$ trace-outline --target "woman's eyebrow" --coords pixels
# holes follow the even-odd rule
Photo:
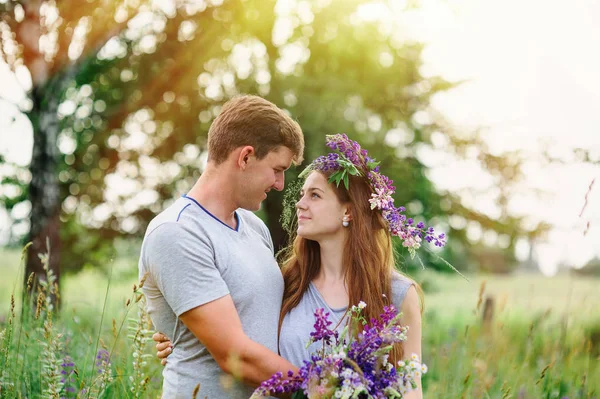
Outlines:
[[[309,187],[306,191],[311,191],[319,190],[320,191],[324,193],[324,190],[320,189],[322,188],[314,187]],[[301,193],[305,192],[305,191],[304,189],[301,189]]]

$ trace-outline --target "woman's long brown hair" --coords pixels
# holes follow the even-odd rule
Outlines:
[[[369,201],[372,191],[365,178],[350,176],[349,188],[332,186],[340,202],[350,206],[352,219],[350,223],[343,253],[343,263],[346,267],[345,276],[350,305],[355,305],[362,301],[368,304],[362,312],[366,319],[377,318],[383,311],[384,306],[389,305],[392,297],[391,287],[394,268],[394,251],[387,225],[380,212],[371,210]],[[296,236],[284,252],[282,270],[285,286],[279,325],[280,329],[285,315],[298,305],[302,297],[307,290],[310,282],[316,277],[320,270],[320,247],[317,242]],[[393,361],[402,359],[403,355],[402,345],[396,345],[390,356]],[[327,179],[329,173],[319,171],[311,173],[322,173]],[[422,291],[417,287],[420,297]]]

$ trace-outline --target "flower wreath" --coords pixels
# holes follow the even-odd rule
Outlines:
[[[369,157],[367,151],[360,146],[356,141],[351,140],[344,134],[326,135],[326,143],[328,147],[336,151],[319,157],[312,162],[299,176],[298,180],[290,185],[284,196],[284,211],[282,215],[282,226],[291,234],[295,234],[296,222],[295,205],[298,199],[298,195],[306,177],[313,171],[334,171],[329,178],[329,183],[335,183],[338,187],[342,182],[347,190],[349,186],[349,176],[358,176],[366,178],[372,190],[370,202],[371,209],[380,211],[387,224],[391,235],[399,237],[402,241],[402,245],[409,250],[411,257],[415,257],[415,251],[421,247],[422,239],[438,247],[442,247],[447,243],[445,234],[436,235],[433,227],[426,227],[424,223],[420,222],[415,225],[413,218],[406,218],[404,206],[394,207],[392,195],[396,192],[392,181],[380,172],[379,162]]]

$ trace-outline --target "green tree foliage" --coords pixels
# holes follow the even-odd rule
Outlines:
[[[29,93],[34,106],[24,110],[32,123],[34,134],[34,155],[28,174],[15,170],[1,182],[20,186],[19,195],[1,200],[8,209],[25,200],[31,201],[31,253],[44,252],[45,233],[52,235],[51,245],[56,246],[51,268],[76,271],[87,264],[100,265],[111,251],[115,237],[141,237],[149,220],[175,197],[184,193],[201,173],[208,128],[225,100],[239,93],[258,94],[288,110],[304,129],[307,144],[305,158],[310,161],[325,151],[324,134],[345,133],[360,142],[382,162],[382,169],[397,183],[396,204],[408,204],[409,215],[442,225],[452,239],[443,256],[463,269],[472,259],[463,228],[452,229],[448,224],[448,213],[508,236],[510,254],[517,236],[539,234],[548,227],[542,224],[526,231],[520,220],[506,213],[506,200],[511,182],[521,179],[519,154],[492,155],[478,135],[458,132],[430,107],[431,97],[454,86],[440,77],[424,77],[421,72],[423,45],[404,38],[394,26],[362,20],[355,13],[362,0],[298,2],[287,10],[283,2],[262,0],[188,1],[174,2],[109,2],[88,1],[73,8],[69,2],[3,2],[2,7],[3,60],[14,69],[23,64],[28,69],[34,83]],[[494,177],[501,191],[498,201],[504,211],[499,219],[463,205],[458,194],[437,192],[428,175],[427,154],[438,151],[460,159],[471,157]],[[278,193],[269,196],[262,211],[278,247],[286,242],[279,223],[282,196]],[[43,53],[36,43],[47,32],[56,32],[56,50]],[[42,26],[34,40],[22,32],[35,25]],[[442,262],[428,255],[422,261],[439,268],[445,267]],[[60,16],[49,28],[47,15],[50,8]],[[36,265],[28,265],[28,271],[36,271]],[[14,43],[18,51],[7,51]],[[288,181],[297,171],[290,171]]]

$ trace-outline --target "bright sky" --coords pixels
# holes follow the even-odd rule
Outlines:
[[[457,126],[469,130],[479,127],[485,128],[486,138],[495,151],[519,149],[530,152],[532,161],[526,167],[527,178],[511,205],[512,212],[528,215],[534,220],[545,220],[556,226],[545,243],[539,244],[536,254],[544,273],[552,274],[560,261],[579,267],[596,255],[600,257],[600,168],[587,165],[544,167],[535,159],[543,144],[550,144],[553,154],[569,157],[569,147],[582,147],[595,150],[595,157],[600,160],[600,76],[600,25],[594,22],[600,14],[600,2],[592,0],[576,0],[569,2],[554,0],[446,0],[423,0],[421,9],[407,13],[402,11],[402,0],[390,0],[391,13],[380,4],[361,8],[360,15],[365,19],[378,17],[403,27],[407,38],[413,37],[426,43],[424,74],[439,74],[449,80],[469,80],[458,88],[434,98],[434,105]],[[29,122],[13,106],[0,99],[0,152],[13,161],[26,164],[30,156],[31,136]],[[433,168],[432,177],[439,187],[451,191],[472,187],[487,188],[487,178],[476,176],[466,163],[456,163],[440,168]],[[0,63],[0,96],[16,103],[24,100],[24,94],[11,74]],[[476,197],[467,195],[465,201],[484,211],[493,213],[495,206],[490,196]],[[583,216],[579,218],[589,184],[596,177],[596,181]],[[469,236],[477,240],[481,235],[476,226],[469,226]],[[542,199],[531,193],[534,188],[545,190],[549,194]],[[0,222],[0,243],[6,236],[5,222]],[[527,247],[520,244],[518,256],[527,254]],[[588,220],[592,225],[584,238],[583,233]]]
[[[413,15],[403,15],[402,20],[411,27],[410,32],[429,44],[425,53],[425,72],[441,75],[451,80],[468,79],[467,83],[435,99],[435,106],[457,125],[469,128],[485,127],[487,141],[496,151],[519,149],[538,154],[543,144],[550,144],[552,154],[570,159],[569,148],[581,147],[593,150],[596,160],[600,161],[600,55],[600,25],[596,22],[600,12],[600,2],[592,0],[559,1],[555,0],[466,0],[441,2],[432,0],[423,0],[424,8]],[[534,160],[526,166],[527,180],[522,188],[522,194],[515,198],[512,208],[515,212],[550,222],[556,227],[535,253],[545,274],[552,274],[561,260],[577,268],[595,256],[600,256],[600,167],[585,165],[543,167]],[[459,176],[472,175],[466,168],[456,165],[436,171],[433,178],[439,186],[452,190],[478,183]],[[589,185],[595,177],[596,181],[583,216],[579,217]],[[532,188],[541,188],[549,194],[540,199],[530,193]],[[473,204],[486,208],[485,199],[473,198]],[[588,220],[592,226],[584,238],[583,233]]]

